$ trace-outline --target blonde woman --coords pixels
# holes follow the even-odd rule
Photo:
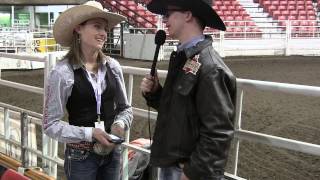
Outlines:
[[[47,83],[46,100],[44,111],[43,129],[47,135],[58,140],[58,141],[67,143],[65,154],[65,162],[64,167],[66,175],[69,180],[114,180],[119,179],[120,157],[119,146],[112,142],[111,135],[123,136],[125,129],[130,127],[132,120],[132,110],[127,100],[123,76],[121,68],[119,64],[116,60],[104,55],[101,50],[107,37],[107,30],[113,27],[120,22],[126,20],[124,16],[105,11],[99,2],[89,1],[84,4],[70,8],[61,14],[56,21],[53,29],[53,33],[56,41],[63,46],[71,48],[66,56],[54,68],[51,72]],[[65,113],[65,108],[68,114],[69,123],[61,120]]]

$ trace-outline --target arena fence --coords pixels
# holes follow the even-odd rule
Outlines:
[[[211,35],[214,40],[213,46],[222,57],[231,56],[250,56],[273,55],[280,55],[284,56],[295,55],[301,55],[320,56],[320,50],[318,46],[320,43],[320,20],[280,20],[262,21],[252,22],[254,21],[224,21],[227,25],[227,31],[217,31],[213,29],[205,29],[205,34]],[[150,44],[154,45],[154,39],[148,39],[147,36],[153,34],[158,29],[152,28],[132,28],[122,22],[121,24],[108,33],[108,39],[104,46],[104,51],[111,55],[115,55],[129,58],[134,57],[139,57],[141,59],[148,59],[152,60],[154,49]],[[0,39],[4,39],[0,43],[0,52],[14,53],[18,52],[37,53],[46,53],[56,51],[64,50],[64,48],[56,44],[53,38],[52,31],[39,32],[29,29],[5,28],[0,28]],[[168,37],[166,42],[160,52],[159,59],[164,60],[168,60],[171,52],[179,42]],[[136,39],[132,37],[140,37],[145,34],[145,37]],[[165,27],[162,23],[161,27]]]
[[[31,29],[17,28],[0,28],[0,52],[9,53],[39,53],[41,54],[65,50],[65,48],[56,43],[55,39],[54,39],[52,30],[42,31],[32,31]],[[123,42],[122,38],[123,28],[120,28],[124,25],[121,23],[120,27],[116,27],[111,31],[107,33],[108,35],[107,40],[104,45],[104,52],[113,55],[123,55]]]
[[[29,153],[38,157],[42,158],[42,167],[47,174],[51,176],[56,177],[57,173],[57,165],[63,166],[63,160],[57,156],[58,148],[58,142],[48,137],[43,133],[41,133],[42,137],[42,148],[40,149],[29,146],[28,141],[28,130],[31,125],[35,125],[42,127],[42,120],[43,116],[40,114],[16,107],[6,104],[1,103],[0,107],[2,107],[4,111],[4,116],[5,132],[4,136],[0,136],[0,139],[4,140],[8,144],[7,146],[13,145],[19,147],[21,152],[21,157],[19,158],[22,162],[22,166],[19,170],[23,173],[25,169],[29,169],[37,166],[37,162],[35,163],[30,163],[27,158]],[[24,60],[40,62],[44,63],[44,80],[46,83],[47,76],[49,71],[54,65],[56,61],[54,54],[49,54],[46,56],[41,57],[37,56],[31,56],[12,54],[0,53],[0,58],[7,58],[15,60]],[[20,142],[11,141],[12,137],[10,130],[10,114],[12,112],[19,113],[21,117],[21,121],[20,126],[21,127]],[[45,90],[44,88],[36,87],[23,84],[0,79],[0,84],[5,86],[43,95]]]
[[[320,96],[320,87],[291,84],[242,79],[237,78],[237,107],[235,127],[234,159],[232,159],[233,171],[232,173],[226,173],[227,176],[232,179],[243,179],[237,176],[238,166],[238,157],[240,142],[240,140],[247,140],[251,142],[263,143],[272,146],[305,153],[320,156],[320,145],[270,135],[246,130],[242,129],[241,125],[242,123],[241,117],[244,92],[246,88],[254,89],[264,91],[282,92],[310,96]],[[46,136],[42,132],[42,146],[41,150],[32,148],[28,146],[28,128],[30,124],[35,124],[41,127],[41,120],[43,115],[6,104],[0,102],[0,107],[3,108],[6,115],[3,117],[8,117],[8,113],[13,111],[21,113],[21,136],[21,142],[11,141],[9,131],[8,133],[0,136],[1,140],[8,144],[12,144],[21,148],[21,158],[22,164],[20,168],[21,173],[25,169],[35,167],[27,162],[28,155],[25,153],[31,153],[42,159],[42,168],[49,176],[57,177],[57,166],[63,166],[63,159],[58,157],[58,142]],[[127,91],[129,102],[132,103],[133,85],[135,76],[140,76],[137,81],[141,82],[141,77],[148,73],[150,69],[132,67],[128,66],[123,66],[123,72],[128,75],[127,84]],[[41,58],[33,56],[26,56],[0,53],[0,58],[3,57],[15,59],[20,59],[43,62],[45,64],[44,75],[44,80],[46,81],[48,73],[52,66],[54,66],[56,60],[55,56],[51,54]],[[126,131],[126,141],[122,144],[123,150],[122,154],[123,160],[123,173],[122,180],[128,180],[128,149],[132,149],[143,153],[150,154],[149,150],[145,149],[129,144],[130,131]],[[26,91],[33,92],[37,94],[43,94],[46,89],[8,81],[0,79],[0,85],[2,85]],[[148,118],[148,110],[133,107],[134,116],[139,117]],[[165,70],[159,70],[158,73],[160,78],[165,78],[167,73]],[[156,112],[150,112],[150,119],[155,121],[157,114]],[[7,122],[9,118],[4,118],[4,123],[9,130],[10,123]]]

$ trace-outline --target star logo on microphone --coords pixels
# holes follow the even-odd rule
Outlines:
[[[201,63],[199,63],[198,58],[199,60],[199,55],[195,55],[192,59],[188,59],[185,64],[183,68],[183,70],[184,70],[186,74],[191,73],[195,75],[196,75],[196,74],[198,71],[201,65]]]

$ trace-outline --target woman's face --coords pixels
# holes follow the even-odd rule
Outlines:
[[[81,48],[88,50],[90,49],[95,50],[101,50],[107,37],[107,29],[108,29],[106,20],[101,18],[94,18],[96,19],[91,19],[80,25],[75,29],[76,31],[79,35],[81,43]]]

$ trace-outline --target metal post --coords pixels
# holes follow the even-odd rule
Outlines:
[[[235,125],[235,131],[240,130],[241,128],[241,117],[242,113],[243,95],[243,90],[239,88],[238,89],[237,95],[236,110],[236,117],[234,125]],[[233,152],[234,156],[233,169],[233,173],[236,177],[237,175],[237,170],[239,155],[239,150],[240,142],[238,138],[236,138]],[[240,93],[239,91],[240,89]]]
[[[15,17],[14,12],[14,6],[11,6],[11,26],[13,29],[14,25],[14,21]]]
[[[224,31],[220,31],[219,46],[219,53],[221,57],[225,57],[225,55],[223,45],[225,32]]]
[[[124,146],[121,147],[123,148],[122,155],[122,180],[128,180],[128,148]],[[127,91],[128,101],[130,105],[132,104],[132,100],[133,86],[133,75],[131,74],[129,74],[128,86]],[[129,143],[130,135],[130,130],[127,130],[125,134],[125,142],[128,143]]]
[[[23,112],[21,114],[21,122],[20,120],[21,128],[21,155],[22,167],[24,168],[28,167],[28,157],[26,148],[28,147],[28,117],[27,113]]]
[[[127,91],[128,101],[130,105],[132,104],[132,100],[133,88],[133,75],[131,74],[129,74],[128,89],[127,88],[128,93]]]
[[[120,56],[122,57],[125,55],[123,54],[124,48],[124,41],[123,36],[124,22],[121,22],[120,25],[121,25],[120,28]]]
[[[47,26],[46,31],[50,29],[50,6],[47,6],[47,12],[48,18],[48,22]],[[47,38],[47,37],[46,36],[46,38]],[[47,51],[46,50],[46,52],[47,52]]]
[[[30,18],[29,29],[35,29],[35,6],[30,6],[29,9],[30,14]]]
[[[128,180],[128,175],[129,177],[128,172],[128,148],[123,146],[121,147],[123,148],[122,155],[122,180]],[[127,130],[125,134],[126,138],[125,136],[126,141],[124,142],[128,143],[129,141],[129,135],[130,133],[129,132],[131,131]]]
[[[42,148],[42,152],[44,156],[48,156],[56,159],[57,155],[58,142],[56,141],[51,140],[50,138],[43,133],[42,140],[43,141],[42,144],[43,144]],[[44,90],[43,107],[45,107],[45,103],[46,99],[45,95],[47,90],[47,78],[49,74],[50,70],[54,65],[56,63],[56,59],[54,55],[52,54],[48,54],[50,55],[46,58],[44,72]],[[51,162],[43,158],[42,160],[43,164],[43,168],[50,176],[57,177],[57,163]]]
[[[9,140],[10,136],[10,121],[9,116],[10,118],[9,110],[8,108],[4,108],[4,130],[5,140]],[[11,147],[10,143],[6,142],[6,154],[9,154],[10,152],[10,145]]]
[[[290,53],[290,48],[291,32],[291,21],[289,20],[285,21],[287,22],[286,25],[286,31],[285,46],[285,55],[288,56],[292,53]]]
[[[48,57],[45,59],[44,66],[44,90],[43,103],[43,107],[45,107],[45,105],[46,97],[45,97],[47,89],[47,80],[49,72],[50,66],[49,58]],[[47,156],[48,155],[47,150],[48,152],[48,138],[43,132],[42,135],[42,154],[43,156]],[[42,158],[42,167],[47,174],[49,172],[47,164],[49,162],[46,159]]]

